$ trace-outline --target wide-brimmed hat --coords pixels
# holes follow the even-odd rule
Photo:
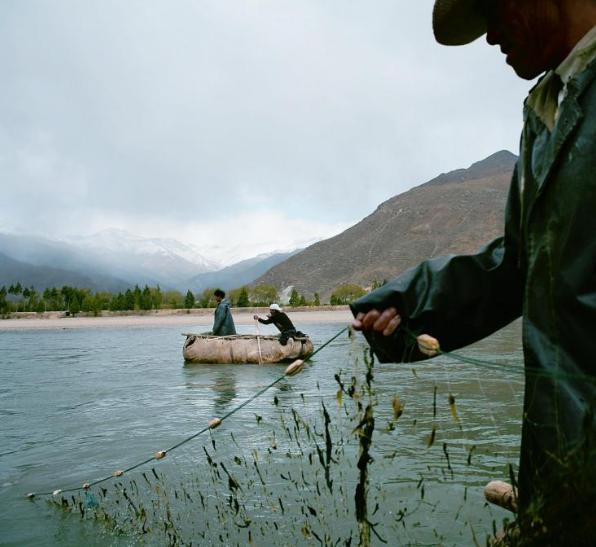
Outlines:
[[[435,0],[433,12],[433,29],[436,40],[443,45],[465,45],[475,40],[487,32],[487,27],[486,19],[483,12],[480,7],[482,0]]]
[[[270,311],[271,310],[273,310],[281,312],[282,310],[278,304],[274,303],[269,306]]]

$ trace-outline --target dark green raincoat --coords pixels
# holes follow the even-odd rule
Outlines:
[[[230,307],[230,301],[225,297],[217,306],[214,313],[214,322],[212,334],[218,336],[235,335],[236,333],[235,327]]]
[[[551,134],[531,108],[526,104],[520,156],[513,175],[506,212],[504,237],[495,240],[475,255],[438,258],[425,262],[352,304],[353,313],[396,306],[410,330],[435,336],[444,350],[453,350],[483,338],[506,325],[521,315],[523,319],[523,342],[526,376],[521,455],[519,475],[521,509],[533,498],[539,484],[548,479],[555,461],[581,440],[585,431],[594,434],[595,423],[588,411],[596,401],[596,63],[592,63],[569,82],[567,95],[560,107],[560,116]],[[365,335],[379,360],[398,362],[423,359],[403,330],[399,329],[391,337],[369,332]]]

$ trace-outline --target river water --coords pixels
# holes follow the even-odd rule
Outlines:
[[[372,524],[372,545],[465,545],[484,544],[487,533],[500,526],[506,512],[483,503],[482,487],[491,479],[508,479],[508,464],[517,465],[523,389],[519,323],[461,352],[481,360],[509,365],[503,370],[465,364],[443,357],[414,365],[374,364],[371,390],[366,390],[365,346],[360,336],[351,341],[345,334],[324,349],[301,375],[283,380],[227,420],[218,429],[194,439],[159,462],[152,462],[119,481],[107,481],[87,495],[40,496],[30,502],[24,494],[79,486],[134,464],[202,429],[211,418],[223,416],[283,373],[283,365],[183,365],[181,332],[193,331],[193,324],[186,326],[7,331],[0,331],[0,545],[124,545],[173,543],[283,545],[359,542],[363,535],[356,519],[354,495],[360,476],[358,422],[369,403],[375,416],[368,468],[367,520]],[[317,347],[344,327],[338,323],[296,325],[310,334]],[[341,397],[338,380],[345,387]],[[451,393],[456,405],[448,405]]]

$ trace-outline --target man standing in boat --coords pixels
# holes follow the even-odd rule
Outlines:
[[[436,40],[445,45],[465,45],[486,33],[488,44],[498,45],[519,77],[530,80],[544,74],[525,101],[524,120],[519,157],[512,179],[505,218],[504,234],[474,255],[436,258],[425,262],[352,304],[355,329],[362,330],[380,361],[404,362],[424,358],[411,334],[429,333],[447,351],[462,347],[491,334],[522,315],[526,379],[519,475],[518,522],[524,544],[592,545],[596,504],[595,404],[596,400],[596,115],[596,0],[435,0],[433,24]]]
[[[289,338],[294,338],[298,336],[304,336],[303,333],[299,333],[288,316],[283,311],[278,304],[275,303],[270,305],[269,309],[270,309],[267,319],[263,319],[255,314],[253,318],[263,324],[269,324],[273,323],[278,329],[280,332],[279,340],[282,345],[286,345]]]
[[[230,307],[230,302],[225,296],[225,291],[218,289],[214,291],[214,296],[217,302],[217,306],[214,313],[214,323],[212,331],[213,335],[218,336],[235,335],[236,331]]]

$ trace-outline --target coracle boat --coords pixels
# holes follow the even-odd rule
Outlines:
[[[278,336],[237,335],[223,336],[216,336],[200,334],[182,334],[187,337],[183,347],[183,357],[187,363],[207,363],[216,364],[239,363],[274,363],[292,361],[296,359],[305,359],[313,353],[313,344],[308,336],[301,336],[294,338],[290,338],[285,346],[280,344]]]

